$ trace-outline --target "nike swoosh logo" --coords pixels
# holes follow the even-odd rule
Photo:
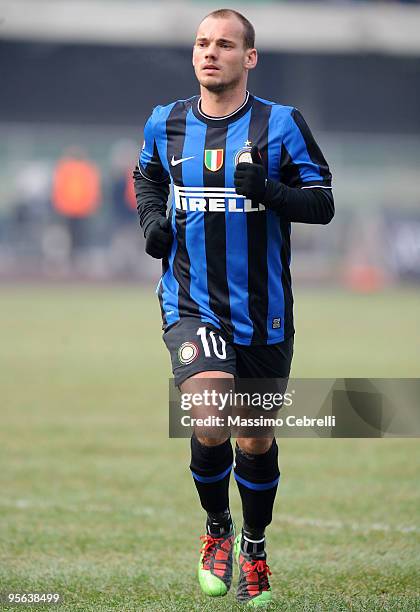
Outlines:
[[[174,156],[172,156],[171,162],[171,166],[175,166],[185,161],[187,161],[194,158],[196,156],[192,156],[175,160]]]

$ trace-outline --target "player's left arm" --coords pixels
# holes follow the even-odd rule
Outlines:
[[[331,174],[327,163],[301,114],[294,108],[292,113],[288,116],[285,127],[281,154],[280,173],[281,182],[268,178],[257,146],[253,147],[251,153],[253,164],[241,163],[237,165],[234,177],[237,193],[262,203],[267,207],[275,211],[286,221],[319,224],[328,224],[334,216],[334,202],[331,186]]]

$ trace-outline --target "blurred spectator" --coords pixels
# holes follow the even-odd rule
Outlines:
[[[57,213],[66,219],[71,238],[72,254],[87,243],[87,232],[88,228],[87,221],[97,210],[101,201],[100,172],[95,162],[89,160],[82,149],[70,148],[58,162],[54,172],[52,194],[52,203]]]
[[[52,168],[50,163],[44,160],[26,160],[21,163],[15,177],[13,210],[10,221],[10,238],[20,254],[33,256],[39,254],[42,230],[50,214],[50,201]]]
[[[132,174],[136,159],[138,155],[138,148],[135,142],[128,139],[124,139],[116,142],[111,149],[110,157],[111,169],[111,179],[112,209],[113,215],[116,225],[123,223],[127,223],[131,225],[137,223],[136,206],[137,206],[133,183]]]
[[[140,234],[138,226],[137,205],[135,195],[132,175],[135,164],[139,154],[139,148],[135,141],[128,139],[121,139],[114,144],[110,151],[111,181],[112,223],[112,233],[110,249],[110,268],[113,274],[120,277],[130,277],[137,276],[139,272],[139,264],[143,256],[140,240]]]

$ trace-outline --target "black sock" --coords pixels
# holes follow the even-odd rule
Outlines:
[[[230,439],[219,445],[213,446],[206,446],[200,443],[193,433],[191,440],[191,460],[190,467],[202,506],[207,512],[216,514],[225,512],[229,507],[229,497],[228,493],[230,473],[233,462],[233,453]]]
[[[242,530],[241,543],[241,548],[244,553],[249,555],[254,558],[257,557],[262,558],[266,558],[265,549],[265,534],[264,529],[254,529],[244,525]]]
[[[206,525],[207,533],[215,537],[218,537],[226,535],[232,532],[233,528],[233,524],[230,513],[229,509],[227,509],[223,512],[217,513],[213,513],[209,512],[207,516],[207,521]]]
[[[270,524],[272,517],[272,512],[280,474],[278,466],[278,449],[275,439],[269,450],[262,454],[250,454],[243,451],[236,444],[236,451],[234,475],[236,480],[242,501],[244,523],[248,529],[264,531],[265,527]],[[249,538],[253,540],[262,538]]]

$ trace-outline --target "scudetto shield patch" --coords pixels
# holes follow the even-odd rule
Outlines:
[[[222,167],[224,159],[224,149],[207,150],[207,148],[204,152],[204,163],[206,168],[213,172],[217,171]]]

